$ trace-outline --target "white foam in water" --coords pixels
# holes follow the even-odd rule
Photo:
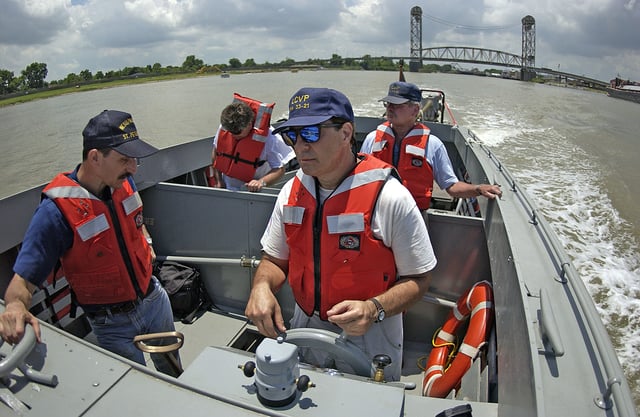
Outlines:
[[[473,126],[472,131],[488,146],[497,146],[502,144],[510,138],[516,137],[524,133],[539,133],[545,130],[541,127],[533,127],[525,125],[516,113],[511,116],[507,113],[499,113],[487,114],[486,109],[482,109],[483,113],[478,111],[473,108],[455,108],[454,113],[463,115],[464,119],[464,126],[470,128]]]
[[[640,373],[640,363],[637,358],[640,347],[640,265],[636,255],[639,251],[634,242],[633,236],[627,231],[628,226],[613,206],[600,179],[604,177],[590,155],[576,147],[552,129],[522,126],[507,118],[494,117],[483,118],[485,126],[475,132],[481,140],[494,148],[496,155],[519,181],[555,231],[594,300],[628,376],[632,378]],[[538,142],[540,146],[530,146]]]

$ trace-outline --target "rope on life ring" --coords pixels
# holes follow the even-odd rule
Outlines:
[[[426,367],[423,382],[423,396],[437,397],[444,398],[454,388],[458,387],[463,376],[470,368],[479,351],[487,342],[493,316],[493,295],[491,285],[488,281],[482,281],[475,284],[464,294],[459,298],[455,306],[449,314],[443,326],[434,338],[433,345]],[[454,352],[454,341],[456,330],[471,316],[469,326],[463,341],[451,364],[445,369],[447,360]]]

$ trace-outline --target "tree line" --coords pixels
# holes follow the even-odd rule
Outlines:
[[[69,73],[64,79],[45,81],[48,74],[47,63],[35,62],[30,64],[17,76],[11,71],[0,68],[0,95],[12,94],[37,89],[62,87],[95,82],[102,82],[126,78],[186,73],[210,73],[243,70],[262,70],[287,69],[308,66],[323,67],[335,69],[390,70],[398,70],[397,64],[392,59],[383,57],[373,57],[366,55],[359,58],[344,58],[337,54],[333,54],[331,58],[321,59],[309,59],[305,61],[298,61],[288,58],[277,63],[265,62],[261,64],[256,63],[253,58],[246,59],[243,64],[238,58],[230,58],[227,64],[206,64],[194,55],[187,56],[181,66],[168,66],[164,67],[158,62],[144,66],[126,67],[119,70],[104,71],[98,71],[94,74],[88,68],[77,73]],[[451,70],[450,64],[442,66],[431,64],[421,70],[427,72],[447,72]]]

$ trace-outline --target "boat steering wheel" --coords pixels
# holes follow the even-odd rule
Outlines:
[[[343,336],[327,330],[308,328],[296,328],[288,330],[282,337],[282,340],[295,345],[301,348],[308,348],[321,351],[326,353],[333,358],[338,358],[350,366],[355,374],[364,377],[370,378],[375,374],[375,369],[371,361],[357,345]]]

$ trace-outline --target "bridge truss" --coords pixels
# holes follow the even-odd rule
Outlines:
[[[484,65],[495,65],[520,69],[520,80],[530,81],[538,72],[556,76],[561,78],[578,80],[586,84],[602,87],[606,87],[608,83],[586,77],[569,74],[542,68],[535,68],[536,31],[535,20],[532,16],[528,15],[522,18],[522,54],[518,55],[501,51],[474,47],[457,47],[451,46],[427,48],[422,48],[422,9],[418,6],[411,8],[410,27],[410,33],[411,47],[409,60],[411,72],[417,72],[422,67],[423,61],[460,62],[474,63]],[[392,59],[405,59],[400,56]]]
[[[517,55],[501,51],[481,48],[469,47],[457,47],[449,46],[443,47],[426,48],[422,49],[422,60],[440,61],[461,62],[468,62],[482,64],[494,64],[509,67],[518,68],[522,68],[522,57]]]

